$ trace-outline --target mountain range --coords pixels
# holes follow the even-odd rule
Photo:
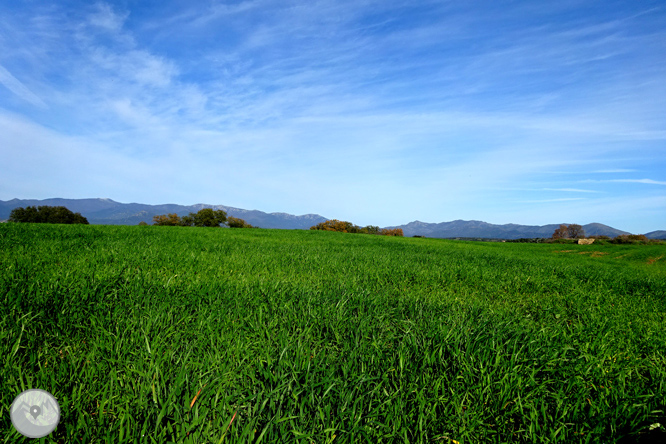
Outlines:
[[[256,210],[248,210],[220,205],[197,204],[188,206],[173,204],[152,205],[135,203],[120,203],[107,198],[73,199],[54,198],[42,200],[30,200],[14,199],[7,201],[0,200],[0,220],[7,220],[12,209],[19,207],[47,205],[52,206],[64,206],[74,212],[81,213],[92,224],[123,225],[136,225],[140,222],[152,223],[153,216],[162,214],[177,213],[180,217],[207,207],[225,211],[227,215],[243,219],[250,224],[263,228],[292,229],[305,229],[329,219],[317,214],[309,214],[297,216],[285,213],[267,213]],[[421,236],[439,238],[473,238],[496,239],[549,238],[560,224],[536,226],[513,224],[498,225],[480,221],[455,220],[450,222],[430,223],[415,221],[402,225],[383,228],[401,228],[405,236]],[[598,223],[582,225],[587,236],[602,235],[612,237],[630,233]],[[658,239],[666,239],[666,229],[644,234],[649,238]]]

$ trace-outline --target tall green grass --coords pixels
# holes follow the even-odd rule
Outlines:
[[[643,442],[666,437],[666,246],[479,243],[306,231],[208,229],[171,227],[71,226],[0,224],[0,401],[4,442],[28,442],[11,427],[9,408],[13,398],[27,388],[40,388],[55,394],[63,416],[55,432],[40,442],[339,443],[620,442]]]

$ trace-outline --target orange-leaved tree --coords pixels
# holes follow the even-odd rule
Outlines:
[[[178,226],[181,222],[179,216],[175,213],[171,213],[167,215],[157,215],[153,217],[153,225],[164,226]]]
[[[357,233],[362,232],[360,228],[350,222],[334,219],[332,220],[328,220],[311,227],[310,230],[317,230],[334,231],[348,233]]]

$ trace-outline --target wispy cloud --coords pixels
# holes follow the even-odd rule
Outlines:
[[[576,201],[585,200],[585,198],[557,198],[553,199],[549,199],[531,200],[522,200],[516,202],[523,203],[544,203],[565,202]]]
[[[598,193],[601,191],[595,190],[578,189],[574,188],[543,188],[544,191],[549,191],[566,192],[587,193]]]
[[[97,10],[89,16],[89,23],[95,26],[111,31],[116,32],[120,31],[129,14],[128,13],[122,14],[115,12],[110,4],[98,3],[94,6]]]
[[[0,82],[8,89],[17,96],[30,103],[41,108],[46,108],[47,106],[42,99],[37,96],[0,64]]]
[[[636,172],[639,170],[633,169],[628,169],[619,168],[615,169],[609,169],[592,171],[592,173],[600,173],[604,174],[619,173],[629,173]]]
[[[610,179],[606,180],[590,180],[596,182],[604,182],[625,183],[635,183],[655,185],[666,185],[666,181],[659,181],[651,179]]]
[[[233,3],[166,3],[161,8],[102,2],[76,8],[57,3],[47,7],[11,2],[0,5],[0,83],[0,128],[9,163],[19,169],[26,163],[88,166],[86,193],[105,195],[121,201],[219,203],[238,207],[297,213],[317,212],[361,224],[400,224],[412,219],[435,221],[461,218],[490,219],[502,217],[560,219],[559,214],[575,206],[582,216],[608,223],[621,217],[597,202],[611,195],[629,201],[640,192],[617,183],[645,184],[641,193],[664,184],[666,165],[663,155],[666,65],[663,61],[664,11],[630,4],[614,10],[585,1],[586,14],[579,3],[490,5],[483,10],[458,2],[304,1],[247,0]],[[44,197],[36,190],[73,197],[80,183],[41,168],[27,185],[2,184],[9,197]],[[639,172],[644,179],[626,178]]]

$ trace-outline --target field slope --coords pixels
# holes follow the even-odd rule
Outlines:
[[[651,246],[478,243],[305,231],[208,229],[172,227],[75,226],[0,224],[0,393],[2,413],[0,438],[5,442],[29,442],[12,428],[8,410],[15,396],[29,387],[53,392],[62,408],[62,420],[49,439],[55,442],[369,443],[590,442],[656,442],[666,436],[666,245]]]

